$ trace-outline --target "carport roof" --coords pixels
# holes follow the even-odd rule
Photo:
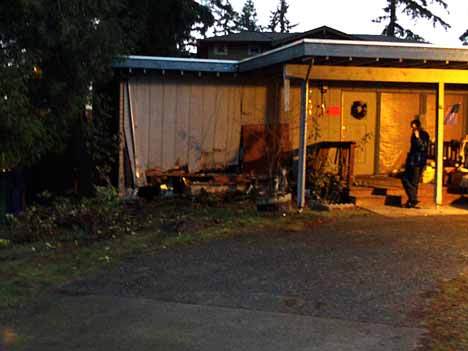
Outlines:
[[[396,67],[427,68],[460,69],[468,69],[468,48],[460,47],[441,47],[430,44],[391,42],[362,41],[317,39],[303,39],[264,53],[239,61],[199,59],[189,59],[165,57],[129,56],[116,59],[113,64],[113,68],[171,70],[207,72],[246,72],[279,64],[292,63],[302,63],[313,59],[315,65],[363,66],[376,67]]]
[[[137,56],[123,56],[113,60],[112,68],[123,69],[137,69],[160,70],[192,71],[203,72],[238,72],[238,61],[221,60],[199,59],[178,58],[172,57]]]

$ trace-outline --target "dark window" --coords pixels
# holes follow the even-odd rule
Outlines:
[[[251,55],[256,55],[261,53],[261,49],[258,47],[249,47],[248,50],[248,54]]]
[[[228,55],[228,49],[226,45],[218,45],[214,47],[214,53],[215,55],[224,56]]]

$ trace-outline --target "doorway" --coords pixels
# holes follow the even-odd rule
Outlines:
[[[342,98],[341,141],[354,141],[356,145],[354,171],[354,175],[373,175],[375,172],[375,141],[377,101],[377,92],[356,91],[342,91]]]

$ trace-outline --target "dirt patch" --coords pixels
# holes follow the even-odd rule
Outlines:
[[[420,316],[424,321],[424,326],[429,332],[422,341],[422,344],[418,351],[435,351],[468,350],[468,275],[463,274],[455,279],[449,280],[441,283],[438,289],[424,296],[427,300],[426,308],[422,312]]]

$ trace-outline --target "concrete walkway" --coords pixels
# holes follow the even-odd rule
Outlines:
[[[468,209],[446,205],[444,206],[437,207],[433,205],[423,205],[416,209],[410,209],[394,206],[389,206],[373,199],[362,199],[358,199],[357,206],[376,214],[391,218],[417,217],[438,216],[468,216]]]
[[[21,340],[12,350],[56,351],[126,350],[150,351],[161,350],[180,351],[195,350],[212,351],[227,350],[262,351],[281,350],[338,351],[413,350],[422,333],[421,329],[396,327],[380,324],[354,322],[289,314],[264,312],[237,309],[163,302],[141,298],[128,298],[105,296],[82,296],[75,297],[57,296],[55,300],[41,307],[41,313],[21,326],[20,330],[15,331],[19,336],[28,334],[28,338]]]

